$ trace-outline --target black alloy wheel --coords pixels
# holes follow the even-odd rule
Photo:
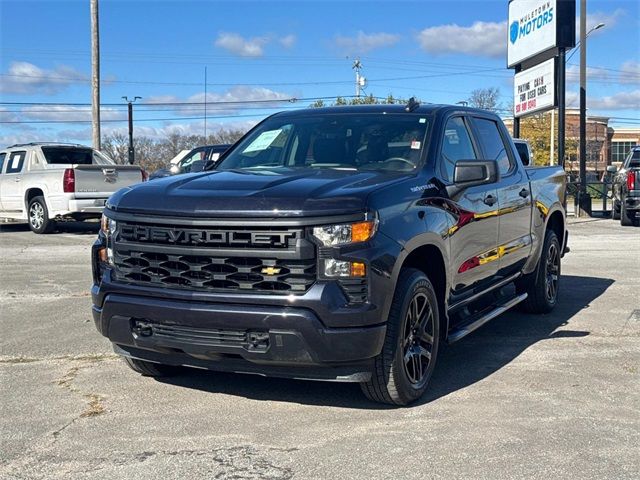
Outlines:
[[[434,339],[434,316],[426,294],[421,292],[416,292],[410,302],[405,320],[402,349],[405,372],[409,381],[418,388],[422,387],[426,382],[432,355]]]
[[[560,274],[560,257],[557,243],[551,243],[548,248],[547,258],[545,265],[545,292],[546,298],[549,303],[555,303],[557,299],[559,274]]]

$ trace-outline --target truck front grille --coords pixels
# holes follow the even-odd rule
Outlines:
[[[304,239],[304,230],[292,228],[272,228],[254,229],[244,228],[224,229],[174,228],[165,226],[119,223],[114,242],[114,280],[139,285],[207,291],[233,291],[288,294],[306,292],[316,280],[316,262],[314,245]]]

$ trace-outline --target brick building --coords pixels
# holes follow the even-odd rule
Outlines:
[[[608,165],[622,162],[631,148],[636,145],[640,145],[640,127],[632,128],[617,128],[609,125],[609,117],[587,115],[587,170],[596,173],[603,173]],[[565,170],[570,171],[577,171],[579,167],[579,109],[567,109],[566,118],[566,130],[567,148],[565,154]],[[512,132],[513,119],[508,117],[504,122]],[[557,110],[555,116],[555,126],[557,130]],[[540,114],[550,116],[551,111]],[[557,147],[557,134],[556,136],[556,149]]]

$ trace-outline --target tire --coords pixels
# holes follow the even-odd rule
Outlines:
[[[526,312],[539,314],[548,313],[553,310],[557,302],[559,285],[561,273],[561,260],[560,243],[556,234],[552,229],[546,231],[541,255],[535,271],[516,282],[516,288],[518,293],[527,293],[528,297],[521,303],[522,307]]]
[[[29,202],[28,209],[28,221],[31,231],[37,234],[43,234],[52,232],[55,227],[55,222],[49,218],[48,211],[45,200],[42,196],[36,196]]]
[[[178,373],[180,369],[180,367],[165,365],[127,357],[123,357],[126,364],[134,371],[144,376],[157,377],[161,377],[172,376]]]
[[[440,338],[438,301],[434,288],[425,274],[417,269],[407,268],[400,272],[387,324],[386,335],[382,351],[374,360],[374,366],[371,379],[360,384],[366,397],[375,402],[397,405],[406,405],[420,398],[426,390],[436,362]]]
[[[638,224],[638,220],[634,218],[630,218],[629,215],[629,211],[628,213],[623,202],[621,202],[620,218],[620,222],[622,226],[637,226]],[[632,212],[633,215],[635,215],[635,212]]]
[[[614,203],[612,211],[612,219],[614,220],[618,220],[620,219],[621,211],[620,203],[619,202],[614,200]]]

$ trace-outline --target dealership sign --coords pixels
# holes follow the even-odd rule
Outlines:
[[[573,47],[575,43],[575,1],[559,0],[511,0],[509,4],[508,19],[508,34],[507,62],[509,68],[520,64],[524,61],[543,54],[548,54],[544,60],[554,55],[559,47]]]
[[[520,117],[532,113],[540,111],[547,110],[556,106],[555,83],[556,62],[555,59],[551,59],[515,75],[514,80],[514,117]]]

